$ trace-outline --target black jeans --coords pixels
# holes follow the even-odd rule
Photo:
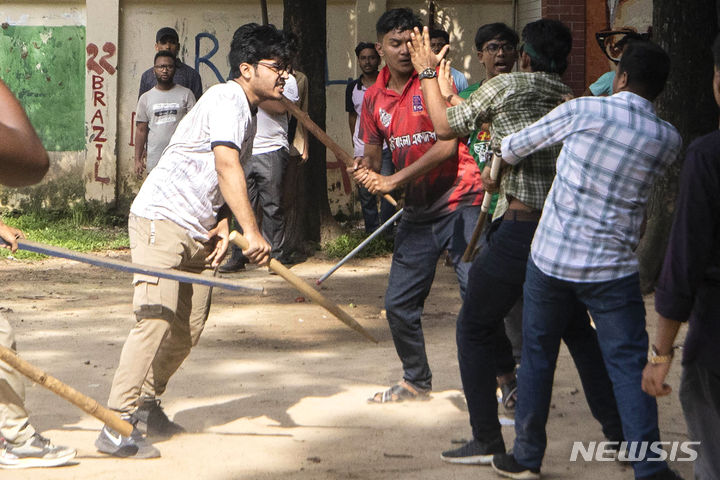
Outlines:
[[[453,262],[458,279],[461,297],[464,296],[469,264],[461,261],[462,256],[471,236],[479,214],[480,206],[473,206],[461,208],[441,218],[425,222],[417,222],[409,221],[403,216],[398,226],[388,285],[385,298],[387,318],[397,352],[402,362],[404,373],[403,379],[421,389],[432,389],[432,376],[425,350],[425,343],[421,320],[425,300],[430,292],[438,260],[444,249],[448,251]]]
[[[470,269],[465,300],[458,319],[457,336],[458,354],[461,376],[474,438],[484,442],[503,437],[497,414],[496,376],[513,371],[515,364],[511,345],[505,333],[503,320],[521,296],[530,246],[538,222],[505,220],[493,222],[486,244],[474,261]],[[616,440],[622,439],[621,424],[610,380],[604,367],[596,335],[585,313],[586,321],[574,323],[565,330],[563,337],[572,353],[582,357],[595,359],[594,365],[589,362],[577,366],[592,415],[601,423],[606,437]],[[582,345],[583,352],[577,352],[577,345]]]

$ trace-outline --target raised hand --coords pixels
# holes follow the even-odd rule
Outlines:
[[[445,55],[449,49],[449,45],[445,45],[437,55],[433,52],[430,46],[429,30],[428,27],[424,27],[422,33],[416,26],[411,34],[411,40],[408,44],[408,48],[411,56],[411,60],[416,71],[419,73],[428,68],[434,69],[439,65],[441,60]]]
[[[440,63],[440,68],[438,74],[438,82],[440,89],[443,98],[447,98],[451,95],[455,93],[454,82],[451,72],[450,67],[450,60],[442,59]]]

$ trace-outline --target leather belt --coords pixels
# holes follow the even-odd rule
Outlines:
[[[509,220],[523,222],[538,222],[541,216],[542,212],[538,210],[530,211],[519,210],[515,209],[511,209],[506,211],[503,217],[504,220]]]

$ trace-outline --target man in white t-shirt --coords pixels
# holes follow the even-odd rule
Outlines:
[[[362,73],[357,79],[349,83],[346,88],[345,107],[348,117],[349,126],[353,141],[355,160],[361,160],[364,155],[364,142],[358,137],[360,124],[358,120],[361,115],[364,96],[367,89],[375,83],[379,73],[378,68],[381,62],[374,43],[366,42],[359,42],[355,49],[358,65]],[[378,197],[370,192],[364,187],[358,184],[358,196],[360,201],[366,233],[370,234],[395,214],[395,207],[386,200],[381,200],[379,215],[377,203]],[[390,150],[385,142],[382,152],[380,173],[385,176],[392,175],[395,171]]]
[[[167,50],[158,52],[155,56],[153,69],[158,83],[153,88],[141,95],[136,108],[135,155],[135,173],[140,177],[145,170],[149,173],[157,164],[163,151],[168,144],[179,122],[195,104],[195,97],[190,89],[173,83],[176,67],[174,54]]]
[[[257,216],[262,219],[261,223],[262,233],[271,246],[271,256],[284,264],[292,263],[289,254],[284,247],[284,219],[282,205],[282,187],[285,172],[289,158],[288,126],[289,114],[283,103],[278,100],[266,100],[259,105],[257,117],[257,132],[255,136],[252,151],[252,160],[245,172],[250,201]],[[233,245],[231,258],[219,271],[227,273],[243,270],[246,260],[239,248]],[[299,101],[298,85],[294,76],[290,74],[286,80],[283,95],[294,103]]]
[[[285,35],[272,26],[261,26],[253,23],[242,26],[234,34],[230,49],[231,81],[210,88],[180,123],[159,162],[146,179],[130,209],[129,232],[132,260],[137,263],[198,273],[212,274],[225,255],[228,243],[230,213],[235,215],[250,246],[243,252],[252,263],[265,264],[271,247],[259,231],[248,196],[244,171],[250,161],[258,105],[267,100],[281,98],[291,56]],[[151,458],[161,456],[159,452],[142,434],[169,436],[183,431],[182,427],[169,421],[156,398],[163,393],[170,377],[180,366],[198,340],[209,312],[212,288],[136,274],[133,307],[137,322],[125,342],[107,404],[136,426],[128,438],[104,426],[95,444],[99,451],[118,457]]]

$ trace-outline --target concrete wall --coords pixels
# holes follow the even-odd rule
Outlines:
[[[132,171],[133,159],[134,113],[141,73],[153,64],[155,31],[162,26],[173,26],[180,35],[182,61],[197,67],[206,89],[226,77],[229,70],[227,56],[232,33],[241,24],[260,21],[260,6],[257,0],[203,0],[166,2],[139,0],[36,1],[31,0],[11,0],[0,4],[0,49],[15,48],[14,53],[5,51],[0,59],[0,76],[9,83],[30,113],[30,118],[50,151],[53,167],[47,180],[40,186],[22,190],[0,190],[0,205],[22,206],[30,202],[55,207],[84,198],[127,206],[140,186]],[[375,21],[387,8],[410,7],[419,12],[424,21],[428,21],[428,1],[327,0],[328,60],[326,83],[328,134],[349,151],[353,148],[343,103],[346,82],[359,74],[353,49],[358,41],[375,41]],[[515,3],[511,0],[438,0],[438,21],[450,32],[453,65],[465,73],[472,82],[485,77],[474,50],[474,34],[480,24],[497,21],[513,24]],[[333,212],[351,213],[359,210],[349,179],[328,155],[328,189]],[[282,0],[268,0],[269,20],[278,26],[282,24]],[[40,63],[32,54],[43,55]],[[23,48],[31,52],[23,58]]]

